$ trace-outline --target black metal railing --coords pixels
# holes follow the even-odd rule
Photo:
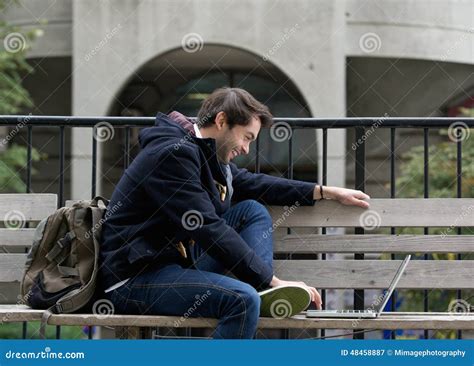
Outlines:
[[[355,153],[355,189],[365,190],[366,178],[365,134],[367,128],[371,128],[375,125],[379,128],[390,128],[390,198],[396,198],[395,174],[396,152],[396,130],[400,128],[423,129],[424,163],[424,197],[429,198],[429,135],[430,129],[450,128],[456,123],[462,123],[463,128],[474,128],[474,118],[461,117],[457,118],[403,118],[381,117],[379,118],[341,118],[337,119],[321,118],[275,118],[274,123],[285,122],[291,131],[299,129],[320,129],[322,133],[322,153],[321,184],[327,185],[327,177],[328,165],[327,160],[328,130],[340,128],[347,129],[351,128],[355,129],[355,141],[364,141],[356,144]],[[0,116],[0,126],[16,126],[20,123],[27,128],[27,155],[26,178],[26,192],[31,193],[31,184],[33,133],[33,129],[39,127],[56,127],[59,131],[59,174],[58,207],[63,207],[65,200],[64,194],[65,128],[83,127],[96,129],[100,123],[107,123],[116,128],[124,128],[123,170],[129,166],[131,157],[131,129],[135,127],[148,127],[154,125],[155,117],[81,117],[59,116],[29,116]],[[462,198],[462,139],[457,140],[456,186],[457,197]],[[96,196],[97,182],[97,141],[93,136],[92,141],[92,166],[91,197]],[[292,179],[294,170],[293,141],[293,134],[290,134],[288,149],[288,162],[287,177]],[[354,309],[362,310],[364,306],[364,290],[354,290]],[[261,143],[259,137],[256,142],[255,171],[260,172],[261,165],[260,160]],[[424,302],[423,307],[425,312],[429,310],[428,292],[424,289]],[[354,338],[363,339],[365,333],[354,331]],[[355,254],[354,259],[359,260],[364,260],[364,254]],[[355,234],[364,234],[364,228],[355,228]],[[392,311],[395,310],[395,293],[391,301]],[[23,327],[23,338],[26,338],[26,322]],[[56,337],[60,339],[60,326],[56,330]],[[324,305],[326,296],[324,289],[322,295]],[[461,291],[457,290],[457,298],[461,299]],[[429,338],[428,329],[424,333],[425,338]],[[456,337],[461,338],[462,334],[459,330]],[[395,332],[391,331],[391,337],[395,339]],[[320,334],[323,338],[325,333],[323,328]],[[322,233],[326,235],[326,228],[322,228]],[[391,234],[395,234],[395,228],[391,228]],[[461,229],[457,227],[457,233],[461,235]],[[322,254],[321,259],[325,261],[326,255]],[[424,233],[428,235],[428,229],[424,228]],[[91,329],[88,338],[92,337]],[[394,253],[390,256],[394,260]],[[461,258],[459,253],[457,259]]]

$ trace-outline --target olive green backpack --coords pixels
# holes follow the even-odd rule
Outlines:
[[[35,309],[47,309],[43,315],[40,331],[40,336],[44,338],[45,327],[51,314],[70,313],[89,308],[96,289],[99,253],[99,242],[101,234],[101,226],[103,222],[108,200],[99,196],[91,200],[76,201],[71,207],[63,207],[57,210],[47,218],[41,221],[36,228],[32,246],[26,260],[25,269],[21,285],[21,292],[25,303]]]

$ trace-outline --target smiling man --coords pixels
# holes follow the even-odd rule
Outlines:
[[[264,205],[313,205],[320,199],[335,199],[344,204],[368,208],[367,195],[359,191],[335,187],[322,187],[314,183],[285,179],[262,174],[255,174],[239,168],[230,161],[237,156],[249,153],[250,143],[256,139],[262,126],[271,126],[272,117],[267,107],[260,103],[244,90],[236,88],[222,88],[213,92],[203,103],[196,123],[176,111],[166,115],[159,113],[154,127],[144,129],[140,135],[141,151],[119,181],[112,196],[109,208],[121,207],[110,211],[103,226],[100,256],[100,278],[107,298],[113,302],[116,313],[173,315],[184,317],[209,317],[219,319],[213,338],[252,338],[255,333],[259,316],[280,316],[275,310],[277,304],[286,304],[285,316],[291,316],[305,309],[312,300],[320,309],[321,297],[315,288],[298,281],[287,281],[277,278],[273,273],[273,257],[271,232],[272,220]]]

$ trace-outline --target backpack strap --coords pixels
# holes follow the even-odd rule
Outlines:
[[[68,231],[65,236],[57,241],[52,248],[46,255],[46,259],[50,261],[54,261],[63,250],[64,248],[68,248],[71,246],[72,240],[76,237],[74,232],[72,231]],[[55,262],[62,262],[59,260]]]
[[[84,305],[92,298],[96,290],[96,284],[99,266],[98,264],[99,260],[99,253],[100,245],[99,243],[101,231],[100,221],[103,219],[104,209],[91,205],[90,209],[92,217],[92,227],[93,235],[91,236],[94,246],[94,265],[91,277],[88,283],[81,287],[80,291],[73,291],[59,299],[56,304],[56,310],[60,313],[64,312],[67,313],[75,309],[81,308]]]
[[[56,305],[53,305],[53,306],[45,310],[42,315],[40,324],[40,328],[39,333],[40,339],[46,339],[46,327],[48,323],[49,319],[53,314],[57,313]]]
[[[62,276],[67,277],[79,277],[79,272],[77,268],[65,266],[62,266],[58,264],[57,266],[59,273],[61,273]]]
[[[61,265],[67,257],[73,257],[69,250],[71,246],[72,242],[76,237],[74,231],[68,231],[64,237],[58,240],[52,248],[46,255],[46,259],[52,262],[56,262],[58,270],[61,275],[65,277],[79,277],[79,272],[77,268],[66,266]],[[74,265],[77,260],[78,259],[72,258],[72,262]]]
[[[102,201],[106,207],[107,206],[109,205],[109,200],[101,196],[95,196],[91,201],[91,206],[95,207],[99,207],[98,206],[99,201]]]

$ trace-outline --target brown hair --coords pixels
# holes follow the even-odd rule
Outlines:
[[[239,88],[233,88],[225,87],[217,89],[203,101],[202,105],[198,113],[198,124],[203,127],[212,125],[215,121],[216,115],[220,112],[225,112],[230,129],[237,125],[241,125],[245,126],[249,124],[252,117],[259,117],[262,127],[268,127],[272,124],[273,118],[267,106],[256,100],[251,94],[244,90]]]

